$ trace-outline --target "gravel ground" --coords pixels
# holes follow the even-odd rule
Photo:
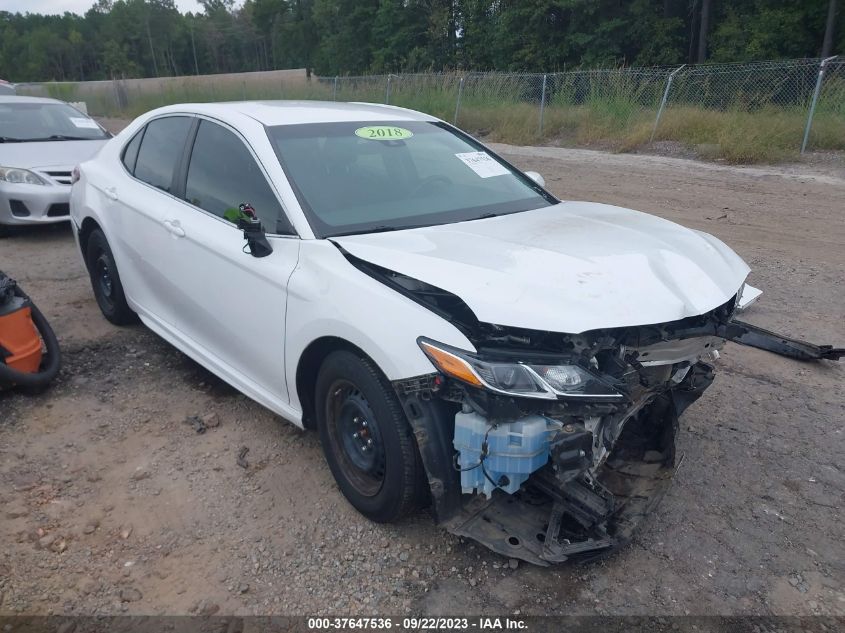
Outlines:
[[[841,510],[844,494],[845,364],[794,362],[752,349],[726,345],[714,386],[683,416],[679,449],[686,455],[672,489],[632,544],[600,563],[539,568],[511,561],[437,529],[426,512],[396,526],[373,525],[359,515],[341,497],[326,466],[315,434],[301,432],[236,392],[141,326],[117,329],[101,318],[67,226],[24,231],[0,243],[0,267],[18,280],[49,317],[64,346],[65,368],[51,389],[40,396],[0,393],[0,614],[442,614],[845,614],[845,534]],[[746,317],[752,322],[820,342],[845,343],[845,173],[838,167],[735,168],[664,157],[615,155],[579,150],[496,147],[521,168],[543,172],[550,189],[560,197],[623,204],[713,233],[735,248],[754,268],[750,281],[766,292]],[[206,432],[198,433],[192,415],[201,419]]]

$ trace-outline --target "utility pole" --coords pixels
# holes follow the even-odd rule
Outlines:
[[[272,69],[277,69],[276,52],[276,27],[279,14],[277,12],[273,18],[271,29],[270,33],[271,33],[270,37],[272,64]]]
[[[828,58],[831,54],[833,43],[833,39],[837,9],[837,0],[829,0],[828,13],[822,49],[821,56],[823,58]]]
[[[197,58],[195,43],[194,34],[194,27],[193,22],[191,22],[190,33],[193,53],[193,57],[195,65],[195,74],[197,75],[201,74],[199,72]]]
[[[698,45],[697,63],[702,63],[706,61],[707,49],[707,44],[711,7],[711,0],[702,0],[702,4]]]
[[[695,56],[696,50],[696,38],[697,22],[700,16],[700,13],[697,6],[698,4],[698,0],[692,0],[690,11],[689,45],[688,50],[688,63],[693,64],[696,60]]]
[[[153,45],[150,28],[149,19],[148,17],[146,24],[146,28],[148,37],[148,40],[151,52],[154,69],[155,76],[157,77],[159,76],[156,59],[155,52]]]

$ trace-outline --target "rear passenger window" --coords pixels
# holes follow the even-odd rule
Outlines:
[[[126,168],[130,173],[134,173],[135,166],[142,137],[143,137],[144,127],[141,130],[137,132],[130,142],[125,146],[123,157],[123,162]]]
[[[182,155],[186,139],[193,119],[182,116],[157,119],[148,123],[138,153],[134,173],[135,177],[167,192],[171,192],[174,171]]]
[[[229,130],[219,125],[203,120],[200,124],[192,152],[186,180],[185,198],[192,204],[220,217],[226,217],[229,210],[231,215],[243,203],[248,203],[254,208],[266,231],[272,233],[290,233],[290,228],[275,195],[253,156],[240,138]]]

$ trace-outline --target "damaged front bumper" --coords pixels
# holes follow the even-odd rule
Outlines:
[[[580,472],[561,474],[571,462],[553,451],[550,463],[535,473],[524,488],[513,496],[495,495],[489,500],[477,495],[471,498],[446,525],[451,532],[478,540],[500,554],[543,565],[600,554],[628,542],[642,518],[655,507],[667,490],[676,468],[675,441],[679,414],[700,395],[712,381],[712,369],[703,363],[693,369],[687,385],[655,398],[627,421],[610,454],[596,467],[589,467]]]
[[[705,361],[718,358],[718,350],[727,339],[803,359],[840,359],[845,350],[797,341],[733,320],[734,307],[732,302],[706,315],[667,324],[572,335],[519,331],[481,324],[473,341],[480,354],[501,358],[502,349],[515,354],[564,353],[571,363],[579,362],[606,385],[611,385],[623,396],[621,401],[590,397],[541,399],[514,396],[470,385],[441,373],[394,383],[414,432],[428,476],[436,520],[452,533],[474,539],[500,554],[540,565],[600,555],[628,541],[641,521],[665,494],[677,466],[675,444],[679,415],[713,383],[713,367]]]
[[[683,383],[650,399],[633,413],[621,412],[614,426],[614,415],[606,415],[608,423],[597,433],[613,433],[611,426],[622,427],[610,450],[605,452],[607,438],[589,431],[584,424],[574,421],[564,424],[549,418],[559,430],[551,437],[547,463],[538,468],[512,495],[498,487],[488,496],[482,493],[466,494],[462,488],[453,442],[455,411],[447,402],[428,392],[405,392],[403,399],[429,478],[436,520],[452,533],[474,539],[500,554],[540,565],[547,565],[603,553],[628,541],[639,522],[659,501],[667,489],[676,468],[675,439],[680,413],[701,395],[713,379],[712,367],[700,362],[688,372]],[[574,437],[572,442],[561,441],[556,435]]]

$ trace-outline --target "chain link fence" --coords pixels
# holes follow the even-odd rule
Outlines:
[[[653,137],[657,139],[672,139],[685,133],[705,151],[727,153],[738,162],[747,162],[761,146],[774,150],[800,149],[820,67],[820,60],[807,60],[682,67],[674,76],[663,113],[655,125]],[[765,125],[755,124],[763,121]]]
[[[626,151],[653,143],[678,143],[696,148],[700,154],[737,162],[776,159],[807,149],[845,151],[845,58],[806,59],[735,64],[584,70],[554,73],[486,73],[470,72],[326,77],[308,76],[304,70],[93,82],[30,84],[20,86],[18,92],[86,102],[91,115],[130,117],[169,103],[274,99],[356,101],[392,104],[426,112],[494,141],[587,146]]]

